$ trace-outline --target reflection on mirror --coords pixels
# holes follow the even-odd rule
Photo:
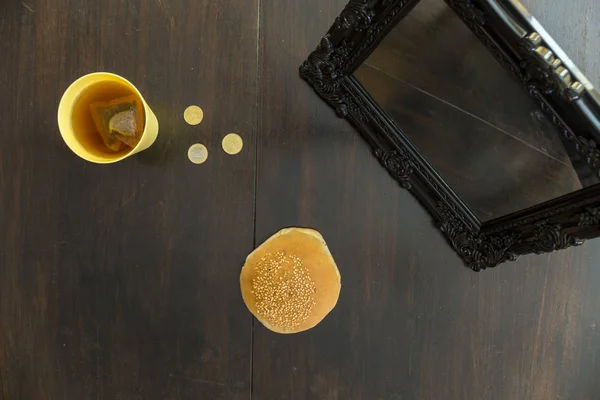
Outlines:
[[[444,2],[437,0],[422,0],[383,40],[354,74],[370,95],[395,122],[426,160],[483,222],[522,210],[600,182],[598,177],[524,89],[460,20]]]

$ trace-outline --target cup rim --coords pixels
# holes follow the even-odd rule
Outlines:
[[[70,84],[64,92],[59,103],[57,116],[59,131],[66,145],[79,157],[87,161],[99,164],[111,164],[122,160],[138,152],[142,144],[142,138],[147,134],[149,113],[147,104],[143,97],[135,85],[125,78],[119,75],[109,72],[98,71],[86,74],[78,78]],[[89,157],[86,151],[82,152],[73,148],[70,142],[65,135],[65,129],[73,131],[71,114],[73,114],[64,108],[68,106],[65,99],[77,84],[84,80],[90,79],[92,77],[108,77],[115,78],[128,86],[142,102],[144,115],[144,128],[141,135],[140,140],[136,146],[128,151],[114,158],[109,158],[105,159],[97,156]],[[67,122],[61,120],[60,116],[69,113],[69,118]],[[83,150],[87,149],[80,143],[79,143]],[[72,110],[74,99],[70,105]],[[70,126],[65,126],[66,122]],[[88,84],[84,89],[89,86]]]

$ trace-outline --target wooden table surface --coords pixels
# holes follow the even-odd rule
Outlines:
[[[573,0],[569,1],[547,0],[520,0],[534,17],[538,20],[584,74],[596,88],[600,87],[600,4],[595,0]]]
[[[366,143],[299,79],[297,69],[343,7],[345,0],[263,1],[104,0],[4,0],[0,5],[0,340],[0,399],[357,399],[374,400],[435,399],[600,399],[600,241],[550,255],[530,256],[479,274],[466,269],[418,203],[392,180],[373,157]],[[296,225],[313,227],[323,232],[344,277],[341,297],[335,310],[314,330],[291,336],[273,334],[251,318],[240,297],[238,275],[246,254],[281,227]],[[161,122],[159,138],[149,150],[112,166],[91,165],[75,157],[61,141],[56,122],[58,100],[71,81],[84,74],[102,70],[118,73],[136,83]],[[238,131],[246,143],[241,155],[229,156],[219,149],[222,136]],[[187,147],[199,141],[209,148],[209,160],[199,167],[186,160]],[[198,103],[206,113],[202,124],[192,128],[181,118],[185,106]]]

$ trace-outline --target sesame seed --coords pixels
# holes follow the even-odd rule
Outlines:
[[[283,330],[290,331],[295,329],[309,317],[316,302],[315,296],[316,290],[315,284],[311,278],[309,271],[300,258],[284,251],[267,254],[260,259],[255,268],[255,275],[252,281],[252,292],[254,296],[257,314],[262,320]]]

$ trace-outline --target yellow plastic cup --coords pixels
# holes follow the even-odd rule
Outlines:
[[[158,120],[136,87],[123,77],[108,72],[99,72],[86,75],[78,79],[69,86],[63,95],[58,108],[58,124],[61,135],[68,147],[78,156],[93,163],[105,164],[117,162],[148,148],[153,144],[157,137],[159,129]],[[95,128],[89,108],[90,103],[101,101],[109,101],[116,98],[134,94],[142,101],[145,118],[144,129],[140,140],[135,148],[126,148],[117,152],[113,152],[106,148]]]

